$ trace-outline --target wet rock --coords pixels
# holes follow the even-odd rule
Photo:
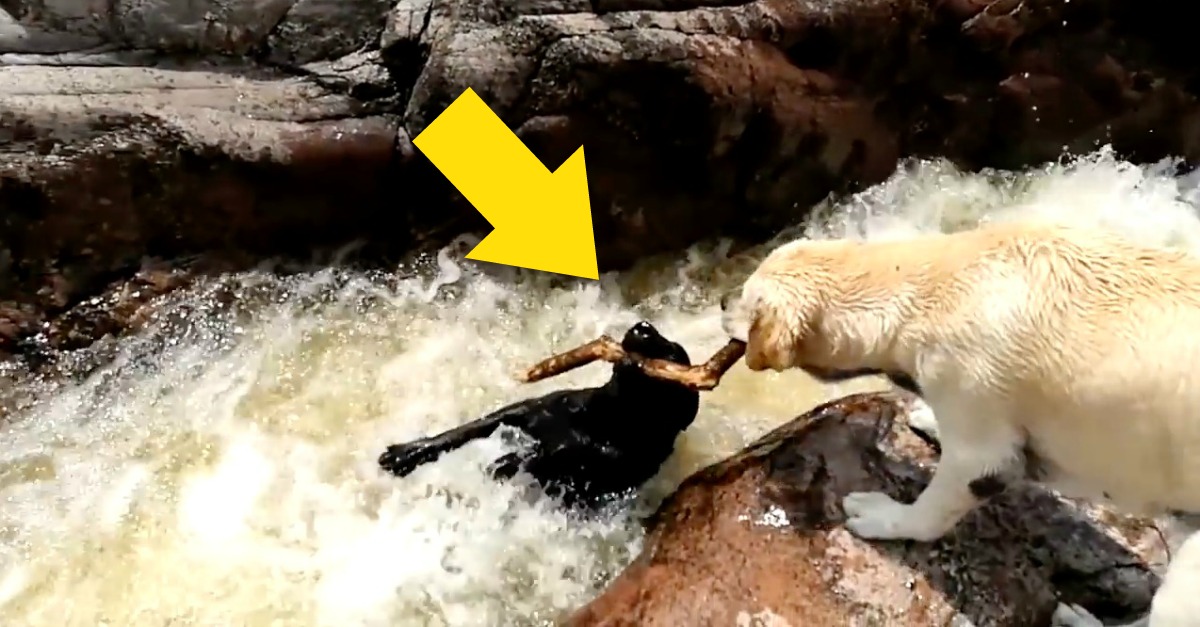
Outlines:
[[[12,259],[0,285],[0,299],[36,306],[43,318],[52,318],[104,291],[113,280],[131,278],[145,257],[168,259],[202,253],[247,261],[242,268],[278,254],[307,260],[320,250],[333,250],[371,233],[389,233],[389,238],[374,237],[376,251],[396,255],[417,245],[403,203],[420,203],[419,196],[403,196],[396,146],[401,128],[397,116],[367,112],[350,97],[332,94],[309,81],[260,70],[232,73],[226,69],[103,67],[78,74],[78,68],[15,66],[0,68],[0,158],[0,240]],[[437,225],[429,220],[419,232],[428,234]],[[83,335],[70,346],[87,344]]]
[[[49,320],[40,335],[45,348],[56,350],[69,350],[88,346],[96,339],[138,329],[143,326],[153,311],[151,304],[154,300],[191,283],[196,275],[183,268],[146,266],[132,278],[115,281],[100,294],[89,298]]]
[[[749,0],[145,0],[110,2],[8,0],[0,3],[0,257],[0,299],[32,305],[50,317],[101,291],[118,274],[130,275],[144,255],[166,258],[199,253],[298,257],[359,238],[363,261],[377,261],[489,226],[410,143],[466,87],[472,87],[551,169],[582,145],[586,146],[596,239],[602,270],[716,235],[757,240],[802,217],[813,202],[884,179],[908,155],[941,155],[967,168],[1024,166],[1109,142],[1131,159],[1200,158],[1200,71],[1191,59],[1189,23],[1143,1],[975,0]],[[46,285],[55,275],[68,278],[64,285]]]
[[[586,145],[595,225],[603,265],[614,265],[718,233],[756,239],[802,217],[809,206],[829,195],[881,180],[893,171],[899,158],[911,155],[943,155],[966,167],[1018,167],[1057,158],[1064,149],[1090,152],[1106,141],[1133,158],[1200,157],[1196,95],[1198,71],[1185,64],[1187,29],[1146,17],[1141,4],[1119,0],[1065,3],[1057,0],[985,1],[858,0],[847,2],[760,0],[556,0],[485,2],[404,0],[393,14],[380,42],[385,49],[423,63],[405,110],[404,125],[414,137],[464,88],[471,86],[523,137],[552,169],[581,145]]]
[[[1059,600],[1084,605],[1103,617],[1130,617],[1146,609],[1159,580],[1152,567],[1164,558],[1156,530],[1149,523],[1118,518],[1092,507],[1080,507],[1033,487],[1012,490],[967,517],[952,533],[935,543],[862,541],[842,528],[841,498],[850,491],[880,490],[909,503],[927,483],[935,457],[930,447],[894,417],[903,413],[909,400],[889,394],[858,394],[828,403],[773,431],[739,453],[690,476],[653,516],[643,553],[600,596],[566,621],[573,627],[712,625],[909,625],[1046,626]]]
[[[90,346],[99,339],[114,338],[139,329],[157,312],[160,298],[192,283],[203,267],[193,261],[186,267],[147,260],[133,276],[113,280],[96,293],[66,307],[45,306],[40,308],[13,302],[0,302],[0,356],[21,355],[27,364],[45,372],[58,363],[57,357],[63,352]],[[66,292],[69,281],[61,275],[54,274],[47,277],[47,282]]]

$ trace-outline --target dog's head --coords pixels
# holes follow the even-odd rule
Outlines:
[[[622,338],[621,345],[624,350],[648,358],[661,359],[685,365],[690,365],[689,357],[686,351],[680,344],[670,341],[659,332],[650,322],[640,321],[631,327]]]
[[[813,327],[817,311],[804,296],[789,304],[776,302],[779,289],[769,277],[755,273],[746,281],[740,290],[727,293],[721,300],[723,330],[729,337],[746,343],[745,363],[750,370],[757,371],[768,369],[779,371],[804,365],[804,341]]]
[[[872,292],[860,271],[850,268],[857,244],[846,241],[814,241],[802,240],[779,247],[765,259],[738,290],[727,294],[721,299],[723,329],[729,337],[746,343],[745,363],[753,371],[770,369],[777,371],[797,367],[820,379],[835,380],[876,368],[870,346],[880,337],[873,304],[879,302],[878,293]]]
[[[613,378],[604,386],[609,399],[616,402],[610,407],[612,414],[602,421],[606,426],[598,428],[615,430],[610,437],[618,439],[631,437],[639,441],[631,445],[637,450],[659,450],[665,456],[672,449],[675,436],[689,427],[695,418],[699,408],[699,392],[674,382],[655,378],[632,361],[623,360],[613,365]],[[687,351],[679,344],[668,340],[649,322],[641,321],[631,327],[622,338],[621,346],[627,352],[648,358],[665,360],[687,366],[691,365]],[[648,423],[645,416],[653,417]]]

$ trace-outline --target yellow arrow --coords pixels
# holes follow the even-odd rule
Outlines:
[[[483,216],[494,228],[466,257],[470,259],[594,279],[599,278],[583,150],[582,146],[552,174],[472,89],[468,88],[412,141]]]

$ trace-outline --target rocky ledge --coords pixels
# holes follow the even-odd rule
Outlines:
[[[1077,505],[1032,487],[1011,490],[968,516],[949,534],[936,543],[863,541],[845,530],[841,499],[851,491],[881,490],[904,502],[911,502],[929,480],[936,457],[933,447],[897,419],[910,407],[911,399],[890,394],[858,394],[830,402],[773,431],[739,453],[690,476],[653,516],[643,552],[599,597],[566,620],[570,627],[660,627],[723,625],[770,627],[832,625],[1046,627],[1060,601],[1084,606],[1099,617],[1130,620],[1148,609],[1165,556],[1159,533],[1149,522],[1120,518],[1102,510]]]
[[[200,254],[246,265],[274,255],[298,258],[354,240],[364,241],[359,260],[378,261],[487,226],[412,146],[410,140],[469,86],[553,169],[580,145],[586,145],[595,229],[602,270],[717,234],[756,239],[800,218],[814,201],[884,179],[906,155],[940,155],[968,168],[1023,166],[1109,143],[1132,160],[1200,155],[1199,67],[1190,62],[1191,25],[1154,0],[552,0],[101,0],[2,0],[0,15],[0,351],[13,352],[76,306],[155,261]]]

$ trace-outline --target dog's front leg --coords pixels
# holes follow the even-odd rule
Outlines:
[[[930,483],[912,504],[901,504],[882,492],[858,492],[848,494],[843,500],[843,508],[847,516],[846,527],[857,536],[868,539],[908,539],[931,542],[945,534],[964,516],[981,503],[1005,488],[1022,446],[1023,436],[1001,413],[974,410],[968,415],[958,407],[932,405],[938,417],[938,433],[943,452]]]
[[[907,421],[910,427],[922,433],[927,437],[940,445],[937,418],[932,408],[920,396],[912,398],[907,415]]]

